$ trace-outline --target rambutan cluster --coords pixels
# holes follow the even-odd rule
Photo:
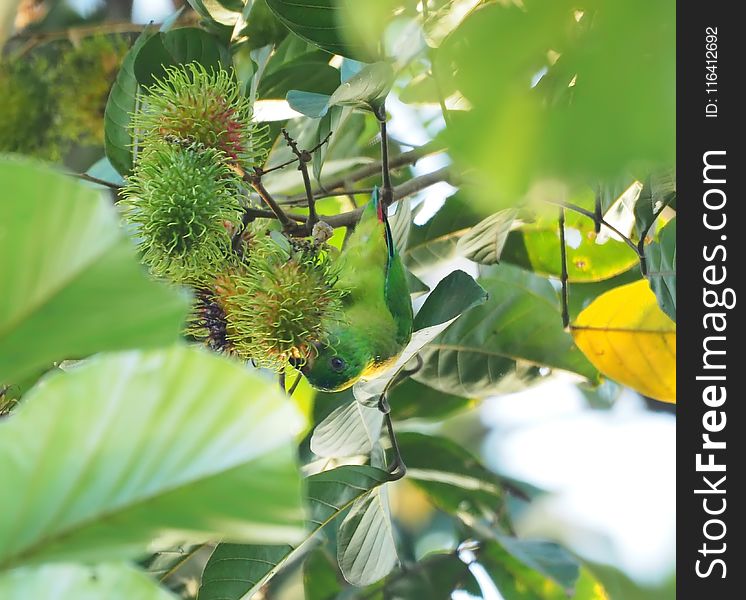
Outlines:
[[[329,325],[342,319],[342,300],[345,292],[336,286],[337,279],[336,268],[329,248],[306,240],[289,240],[277,232],[252,237],[247,255],[241,263],[216,279],[209,294],[200,294],[200,300],[189,330],[192,335],[209,345],[245,360],[251,360],[258,366],[280,371],[290,358],[300,362],[315,351],[316,344],[325,344]]]
[[[251,120],[252,106],[240,92],[231,72],[209,71],[197,63],[167,68],[165,77],[149,87],[141,110],[133,116],[132,127],[138,150],[134,170],[122,191],[124,215],[139,242],[142,259],[155,275],[196,289],[196,302],[185,333],[210,348],[278,371],[284,368],[289,359],[304,360],[324,339],[330,322],[340,319],[343,292],[336,287],[337,279],[329,247],[319,238],[306,240],[290,239],[277,230],[277,222],[264,220],[247,223],[241,218],[249,200],[243,173],[265,161],[266,132]]]

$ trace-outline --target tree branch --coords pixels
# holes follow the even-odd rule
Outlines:
[[[331,181],[324,183],[323,189],[317,189],[313,191],[314,198],[318,198],[322,194],[328,194],[335,190],[346,187],[350,184],[363,180],[375,175],[380,172],[380,166],[376,163],[363,166],[349,173]],[[389,159],[389,169],[394,170],[401,167],[415,164],[421,158],[444,151],[445,147],[440,141],[435,140]],[[287,203],[294,203],[305,198],[305,194],[288,197]],[[348,193],[342,190],[339,195]]]

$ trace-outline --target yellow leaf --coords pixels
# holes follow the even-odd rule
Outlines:
[[[659,308],[655,296],[645,279],[613,289],[601,295],[579,314],[571,329],[576,344],[596,368],[611,379],[628,386],[649,397],[668,402],[675,402],[676,350],[676,324]]]

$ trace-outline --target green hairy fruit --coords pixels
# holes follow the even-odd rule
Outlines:
[[[220,270],[231,257],[231,232],[239,227],[241,218],[240,191],[240,178],[227,164],[221,151],[196,144],[182,144],[163,141],[149,145],[139,159],[131,176],[122,191],[124,216],[134,226],[143,260],[155,275],[180,283],[198,282]]]
[[[266,129],[252,121],[252,106],[249,100],[242,95],[232,74],[223,70],[209,72],[197,62],[185,65],[167,68],[165,77],[148,88],[148,95],[144,107],[133,119],[134,132],[143,139],[145,144],[153,140],[171,136],[193,141],[222,151],[229,161],[244,169],[261,165],[266,157]]]
[[[316,344],[325,342],[328,325],[342,318],[342,299],[345,292],[335,286],[337,279],[336,269],[327,248],[306,240],[288,240],[279,233],[252,238],[249,251],[240,269],[218,279],[214,287],[217,301],[225,316],[225,344],[229,352],[245,360],[251,359],[256,365],[278,371],[283,369],[290,358],[301,360],[313,352]],[[212,339],[219,328],[212,327]]]

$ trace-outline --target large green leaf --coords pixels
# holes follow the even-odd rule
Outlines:
[[[565,230],[568,277],[569,282],[589,282],[605,280],[625,272],[639,261],[635,251],[619,239],[600,237],[595,232],[595,224],[592,218],[569,209],[565,209]],[[560,277],[562,270],[558,217],[560,212],[556,206],[538,206],[538,213],[534,221],[524,225],[509,235],[502,257],[505,261],[522,266],[540,274]],[[573,198],[574,204],[590,212],[594,210],[595,195],[589,189]]]
[[[158,538],[202,540],[222,536],[228,539],[268,543],[297,541],[302,533],[300,481],[292,440],[303,424],[293,404],[270,381],[249,373],[239,364],[197,349],[179,346],[170,350],[96,357],[70,372],[47,377],[27,394],[22,405],[0,425],[0,478],[13,494],[6,494],[0,520],[0,567],[60,560],[98,561],[139,555]]]
[[[445,438],[413,432],[401,432],[397,436],[403,460],[407,466],[407,479],[425,491],[436,505],[449,512],[467,511],[482,514],[497,513],[503,505],[503,494],[499,479],[477,461],[477,459],[461,446]]]
[[[503,380],[516,373],[517,361],[576,372],[590,379],[596,378],[596,371],[574,344],[571,336],[563,330],[558,297],[548,281],[529,272],[507,265],[489,268],[479,282],[489,294],[488,301],[465,314],[425,347],[421,354],[425,365],[414,377],[420,382],[448,393],[476,397],[483,397],[503,389]]]
[[[134,72],[139,83],[146,86],[152,84],[155,78],[163,79],[166,75],[165,68],[172,66],[193,62],[197,62],[208,69],[229,69],[232,63],[231,55],[227,48],[213,36],[203,30],[195,28],[181,28],[165,32],[161,32],[146,41],[136,56],[134,66]]]
[[[82,357],[98,351],[164,345],[177,340],[188,306],[186,296],[177,293],[165,285],[149,281],[138,262],[130,242],[121,235],[115,212],[109,200],[95,190],[59,173],[29,162],[8,159],[0,161],[0,186],[5,197],[0,204],[0,278],[4,284],[0,298],[0,382],[16,382],[57,360]]]
[[[7,600],[55,599],[98,600],[105,598],[109,600],[177,600],[176,596],[158,586],[156,582],[143,573],[128,565],[106,564],[87,566],[68,564],[60,564],[15,569],[0,575],[0,598]]]
[[[287,93],[292,89],[300,88],[304,91],[330,95],[338,88],[340,81],[340,71],[328,64],[328,54],[318,51],[305,54],[284,65],[263,77],[258,88],[258,99],[285,99]]]
[[[337,563],[322,549],[317,549],[310,553],[304,562],[303,568],[304,588],[305,596],[306,600],[334,600],[338,594],[342,592],[342,583],[338,575]]]
[[[135,61],[139,52],[148,40],[158,33],[154,28],[145,28],[125,57],[110,92],[105,109],[104,120],[104,141],[106,156],[120,175],[125,176],[132,170],[133,162],[133,144],[131,126],[131,119],[137,108],[139,100],[139,84],[134,69]]]
[[[268,547],[220,544],[206,566],[198,600],[230,600],[249,599],[271,577],[290,561],[305,551],[305,543],[295,547],[285,546],[281,549],[276,546]],[[309,540],[352,506],[357,499],[388,480],[390,476],[385,471],[367,466],[346,465],[310,476],[307,480],[307,499],[309,507],[310,532],[305,540]]]
[[[446,553],[431,553],[412,567],[393,572],[383,585],[383,598],[401,600],[451,600],[454,590],[460,589],[473,580],[467,564],[460,560],[456,552]]]
[[[341,17],[343,0],[267,0],[267,4],[288,29],[305,40],[330,53],[363,60],[371,58],[365,44],[353,42],[354,37],[350,31],[345,31],[346,25]]]
[[[383,578],[394,568],[398,559],[385,486],[379,486],[355,502],[339,528],[337,544],[337,557],[340,568],[346,580],[357,587],[371,584]]]
[[[645,247],[645,254],[647,262],[647,275],[651,288],[655,293],[660,307],[671,319],[676,320],[676,219],[674,218],[660,231],[659,239]]]

